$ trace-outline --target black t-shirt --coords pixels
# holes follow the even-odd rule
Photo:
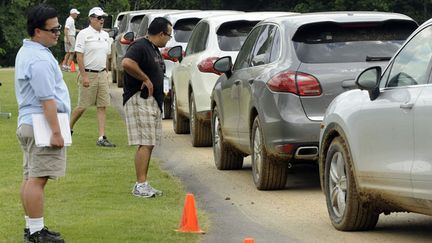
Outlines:
[[[163,59],[158,48],[145,38],[141,38],[130,44],[125,55],[125,58],[129,58],[137,62],[142,71],[148,76],[153,85],[153,95],[157,102],[161,111],[164,97],[163,89],[165,66]],[[145,99],[148,97],[148,90],[146,86],[141,90],[142,80],[137,80],[126,72],[124,72],[123,105],[137,92],[142,91],[140,96]]]

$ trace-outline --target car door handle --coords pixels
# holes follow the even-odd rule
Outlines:
[[[256,80],[252,79],[249,79],[248,82],[250,84],[254,84],[252,83]]]
[[[235,85],[239,85],[241,82],[241,80],[235,80],[234,83]]]
[[[405,109],[412,109],[414,105],[414,103],[403,103],[405,104],[400,104],[400,108]]]

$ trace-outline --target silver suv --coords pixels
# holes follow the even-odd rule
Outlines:
[[[320,125],[325,111],[330,102],[339,94],[355,87],[355,77],[366,67],[378,65],[384,66],[404,41],[417,28],[417,23],[405,15],[389,13],[367,12],[333,12],[331,13],[315,13],[276,17],[262,21],[250,32],[241,49],[233,66],[230,57],[224,57],[215,62],[214,69],[226,73],[217,80],[211,95],[212,125],[212,138],[215,164],[218,169],[238,169],[242,167],[244,156],[251,155],[253,178],[256,187],[261,190],[285,188],[289,164],[299,159],[308,160],[317,160]]]

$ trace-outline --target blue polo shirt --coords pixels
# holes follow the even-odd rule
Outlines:
[[[31,114],[36,113],[43,113],[43,109],[41,101],[55,99],[57,106],[57,112],[70,114],[71,109],[69,91],[63,79],[63,75],[57,62],[52,53],[48,48],[37,42],[30,40],[24,40],[23,45],[17,53],[15,64],[15,92],[19,110],[18,121],[18,126],[25,124],[32,125],[32,121]]]

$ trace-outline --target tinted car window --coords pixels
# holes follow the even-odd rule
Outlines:
[[[427,27],[409,41],[394,59],[390,72],[388,76],[387,87],[395,87],[411,85],[424,84],[428,83],[429,74],[428,70],[432,55],[432,44],[430,40],[432,39],[432,27]]]
[[[138,15],[140,16],[134,16],[131,21],[131,23],[129,29],[129,30],[135,32],[135,34],[138,30],[140,24],[144,16],[142,15]]]
[[[182,42],[184,43],[188,42],[189,39],[191,35],[193,29],[199,21],[201,19],[197,18],[188,18],[190,19],[186,19],[178,20],[176,23],[173,28],[174,35],[174,39],[178,42]]]
[[[273,38],[275,35],[275,30],[276,30],[275,26],[271,25],[269,25],[264,28],[257,39],[251,60],[251,64],[252,66],[256,66],[266,64],[270,62],[270,58],[271,50],[273,42]]]
[[[127,18],[126,16],[122,18],[124,19],[120,22],[119,27],[119,33],[122,33],[126,31],[127,21],[128,23]]]
[[[280,36],[280,34],[277,28],[275,26],[274,32],[273,43],[270,56],[270,63],[275,61],[279,58],[281,45]]]
[[[139,28],[137,32],[137,36],[140,37],[141,37],[147,34],[148,24],[149,26],[149,21],[148,16],[145,16],[142,20],[141,25],[140,23]]]
[[[363,62],[375,57],[390,57],[396,52],[403,42],[417,27],[416,23],[411,21],[401,21],[396,21],[357,23],[340,24],[336,23],[317,23],[305,25],[298,29],[293,38],[295,50],[300,61],[307,63],[326,63],[349,62]]]
[[[255,25],[256,25],[257,21],[237,21],[233,22],[227,22],[221,25],[217,31],[217,36],[219,48],[223,51],[239,51],[248,34]]]
[[[252,30],[251,32],[245,41],[238,54],[234,65],[233,70],[236,70],[248,67],[249,66],[249,62],[252,51],[257,38],[258,37],[260,32],[263,27],[261,26]]]
[[[186,49],[186,55],[188,55],[199,52],[205,50],[206,45],[209,32],[209,27],[208,23],[204,22],[200,22],[196,27],[192,33],[191,37]]]

